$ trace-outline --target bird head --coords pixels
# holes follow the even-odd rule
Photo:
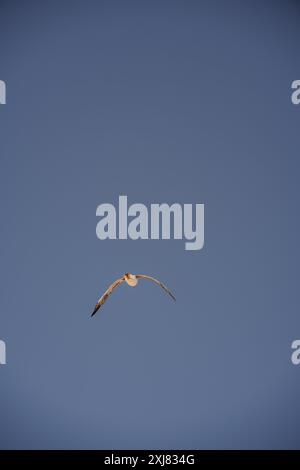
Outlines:
[[[134,287],[137,285],[138,281],[138,280],[135,275],[129,273],[125,273],[124,278],[125,276],[125,280],[129,286]]]

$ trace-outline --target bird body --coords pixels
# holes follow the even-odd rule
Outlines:
[[[160,281],[155,278],[151,277],[152,276],[138,274],[136,275],[129,273],[125,273],[123,277],[119,279],[112,283],[100,298],[96,304],[92,313],[91,316],[95,315],[95,314],[101,307],[104,304],[115,288],[125,282],[131,287],[136,287],[138,283],[139,279],[144,279],[149,280],[155,283],[161,287],[167,294],[169,294],[174,301],[176,300],[175,297],[167,287]]]
[[[134,287],[138,284],[138,280],[137,276],[129,273],[127,273],[124,275],[125,281],[129,286]]]

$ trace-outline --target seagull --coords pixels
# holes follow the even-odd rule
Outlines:
[[[146,275],[138,274],[136,275],[128,273],[125,273],[123,277],[119,279],[112,283],[100,298],[95,306],[91,316],[95,315],[95,314],[106,301],[116,287],[120,285],[125,282],[131,287],[135,287],[138,283],[138,279],[144,279],[149,280],[155,283],[161,287],[166,293],[170,295],[173,300],[176,301],[175,297],[167,287],[160,281],[150,276]]]

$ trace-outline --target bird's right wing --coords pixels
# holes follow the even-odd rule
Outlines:
[[[176,299],[174,295],[172,293],[162,282],[157,279],[147,275],[143,275],[139,274],[135,276],[137,277],[135,278],[140,279],[144,279],[149,280],[155,283],[161,287],[175,302],[176,300]]]
[[[125,278],[123,277],[113,282],[115,283],[111,284],[105,292],[100,298],[95,306],[91,316],[95,315],[95,314],[106,301],[116,287],[117,287],[125,281]]]

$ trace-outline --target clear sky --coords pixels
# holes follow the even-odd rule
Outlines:
[[[300,395],[300,368],[291,364],[291,341],[300,338],[299,295],[299,136],[300,108],[291,103],[291,82],[299,78],[300,8],[296,1],[57,1],[0,1],[0,78],[7,84],[7,105],[0,105],[0,205],[1,227],[0,262],[0,339],[6,342],[7,364],[0,367],[0,448],[287,448],[299,446]],[[186,251],[181,240],[99,240],[96,236],[96,207],[103,202],[116,204],[121,193],[127,195],[129,203],[205,203],[205,245],[201,251]],[[155,286],[145,282],[134,289],[121,285],[94,318],[89,317],[96,301],[110,283],[125,272],[150,274],[164,281],[177,296],[176,304]]]

